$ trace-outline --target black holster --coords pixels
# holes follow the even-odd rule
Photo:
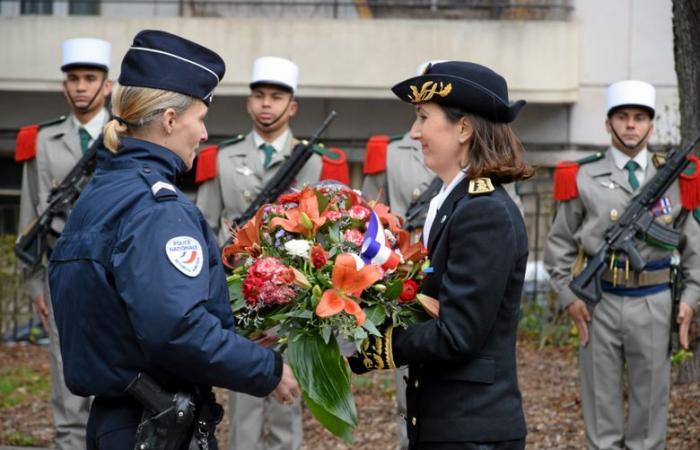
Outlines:
[[[125,391],[138,400],[144,407],[141,421],[137,429],[134,450],[207,450],[209,437],[213,436],[216,425],[220,422],[223,415],[223,409],[216,403],[214,395],[211,389],[195,387],[192,392],[180,391],[172,393],[159,386],[154,380],[144,373],[140,373],[132,381]]]

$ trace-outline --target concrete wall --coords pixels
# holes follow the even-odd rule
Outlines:
[[[263,19],[211,18],[127,18],[37,17],[0,17],[0,90],[60,90],[61,74],[59,68],[61,42],[69,37],[92,36],[106,39],[113,43],[113,73],[117,75],[119,62],[137,31],[148,28],[164,29],[191,38],[219,52],[228,64],[228,71],[216,95],[245,95],[253,59],[259,56],[272,54],[291,58],[299,64],[301,72],[299,94],[306,97],[343,98],[393,98],[388,88],[396,82],[414,73],[418,64],[431,59],[465,59],[483,63],[502,73],[509,80],[514,98],[524,98],[533,103],[569,103],[577,100],[578,80],[578,41],[576,25],[569,22],[524,22],[506,21],[462,22],[395,20],[303,20],[274,22],[274,32],[270,32],[271,22]]]
[[[657,116],[655,120],[656,131],[652,140],[653,145],[679,141],[679,125],[677,81],[674,67],[671,0],[577,0],[575,5],[574,20],[578,23],[580,32],[580,81],[579,100],[571,107],[570,130],[570,143],[581,145],[607,145],[610,139],[604,129],[606,89],[609,84],[624,79],[639,79],[652,83],[657,89]]]

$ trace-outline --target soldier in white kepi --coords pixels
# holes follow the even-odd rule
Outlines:
[[[24,164],[20,207],[19,230],[25,230],[46,208],[50,191],[63,180],[102,131],[102,127],[109,119],[109,114],[105,107],[107,99],[111,92],[112,83],[108,76],[111,58],[111,44],[101,39],[87,38],[67,39],[62,46],[63,93],[70,109],[70,114],[38,125],[31,125],[23,127],[17,137],[15,159]],[[85,448],[85,427],[88,419],[89,399],[75,396],[66,388],[55,320],[51,304],[45,268],[25,276],[26,287],[49,334],[50,344],[52,381],[52,401],[56,431],[55,444],[59,450]],[[60,233],[64,226],[64,219],[56,218],[51,225],[54,232]]]
[[[700,192],[695,161],[667,190],[649,212],[659,224],[675,228],[682,236],[677,249],[640,234],[633,244],[647,262],[642,271],[633,271],[626,252],[614,252],[606,262],[610,269],[601,276],[602,299],[592,308],[574,294],[568,285],[573,277],[582,271],[588,259],[602,249],[605,230],[622,217],[631,200],[665,163],[665,158],[648,150],[647,144],[653,131],[655,108],[655,88],[647,82],[634,80],[624,80],[611,85],[608,90],[606,128],[612,141],[609,149],[574,162],[560,162],[555,170],[554,197],[560,202],[544,248],[544,262],[561,305],[567,311],[578,330],[580,339],[581,396],[587,446],[591,449],[663,449],[666,441],[666,424],[670,382],[669,341],[673,321],[680,325],[680,343],[685,348],[688,344],[688,331],[700,294],[700,217],[697,198],[687,195],[689,191]],[[674,270],[676,265],[684,277],[680,301],[678,314],[673,314],[671,289]],[[627,377],[629,409],[625,414],[623,380]]]

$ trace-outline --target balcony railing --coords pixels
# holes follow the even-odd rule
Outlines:
[[[52,15],[152,16],[211,17],[316,18],[362,19],[385,18],[439,19],[468,20],[567,20],[573,9],[573,0],[264,0],[260,1],[242,0],[0,0],[0,13],[4,16],[29,15],[33,14]]]

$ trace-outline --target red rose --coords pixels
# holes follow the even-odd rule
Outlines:
[[[407,280],[403,282],[402,292],[399,297],[401,302],[410,302],[414,300],[416,296],[418,289],[417,283],[413,280]]]
[[[310,250],[310,257],[312,264],[314,268],[319,269],[325,265],[328,260],[327,255],[324,249],[320,245],[316,244]]]

